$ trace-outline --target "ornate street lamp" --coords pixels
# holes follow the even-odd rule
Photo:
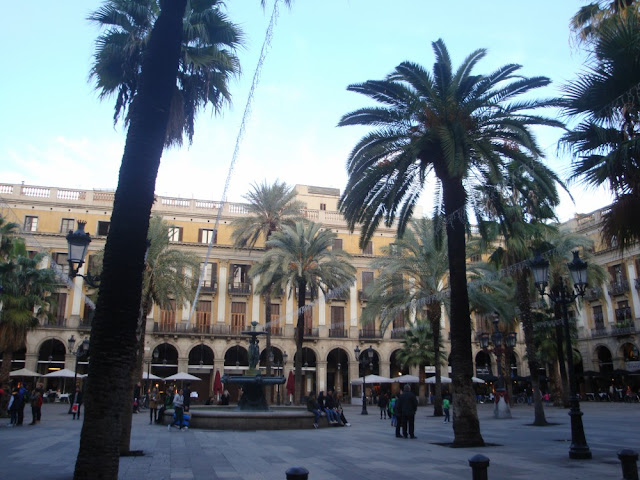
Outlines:
[[[362,408],[361,415],[368,415],[366,403],[366,385],[365,381],[367,364],[369,364],[372,371],[373,367],[373,363],[374,351],[371,346],[361,352],[357,344],[354,350],[356,359],[362,369],[363,373],[362,400]]]
[[[566,359],[569,372],[570,394],[571,442],[569,457],[573,459],[591,459],[592,455],[586,440],[579,403],[574,368],[567,306],[572,303],[579,296],[583,297],[587,286],[586,276],[587,272],[587,263],[580,259],[578,251],[574,251],[572,261],[567,266],[572,278],[575,293],[570,290],[562,278],[558,288],[547,293],[549,262],[537,252],[534,258],[528,263],[534,277],[535,284],[541,296],[547,295],[551,301],[561,305],[563,318],[563,329],[566,346]]]
[[[68,350],[74,354],[75,358],[74,385],[75,390],[77,379],[77,373],[79,361],[79,358],[87,355],[89,350],[90,341],[86,337],[74,352],[73,348],[75,345],[76,340],[73,333],[70,338],[67,340],[68,344]]]
[[[497,359],[497,369],[498,379],[495,389],[494,418],[512,418],[506,388],[506,384],[502,368],[502,359],[503,353],[508,359],[508,353],[512,351],[517,342],[517,332],[510,332],[505,335],[499,330],[499,315],[494,313],[492,322],[493,324],[493,332],[490,336],[487,332],[479,334],[480,347],[486,352],[493,351]],[[499,406],[501,398],[504,398],[504,407]],[[490,342],[494,347],[489,349]]]
[[[84,275],[77,273],[84,263],[88,248],[91,241],[90,235],[84,231],[86,223],[85,221],[78,220],[78,229],[74,232],[70,230],[66,237],[68,245],[68,261],[70,269],[69,273],[69,277],[74,278],[78,276],[82,277],[91,287],[96,288],[99,286],[100,276]]]

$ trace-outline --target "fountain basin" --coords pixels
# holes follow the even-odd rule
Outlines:
[[[189,411],[190,416],[189,427],[213,430],[237,430],[241,431],[260,430],[278,430],[313,429],[314,414],[307,411],[305,407],[282,406],[272,406],[269,411],[252,411],[240,410],[235,406],[192,406]],[[167,425],[173,422],[173,409],[167,409],[164,414],[163,423]],[[325,416],[318,422],[321,429],[329,426]]]

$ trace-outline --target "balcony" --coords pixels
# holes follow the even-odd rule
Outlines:
[[[622,323],[631,322],[632,318],[631,308],[629,307],[623,307],[615,309],[615,319],[616,323]]]
[[[345,302],[349,300],[350,294],[349,288],[343,288],[334,290],[328,292],[326,298],[328,302],[335,301],[345,301]]]
[[[303,332],[304,338],[318,338],[319,336],[319,332],[318,328],[312,328],[304,327],[304,334]]]
[[[81,319],[78,325],[78,329],[81,330],[90,330],[91,328],[92,323],[92,319]]]
[[[63,318],[59,319],[54,319],[44,320],[44,321],[40,326],[40,327],[45,328],[63,328],[67,326],[67,320]]]
[[[405,335],[405,329],[403,328],[394,328],[391,332],[391,338],[394,339],[400,339],[398,340],[404,339]]]
[[[329,331],[329,338],[347,338],[347,333],[345,329],[343,328],[330,328]]]
[[[313,300],[317,298],[318,297],[318,293],[317,289],[312,289],[308,287],[305,290],[305,299],[308,300]]]
[[[251,296],[251,284],[247,282],[232,282],[228,284],[228,294],[235,296]]]
[[[207,294],[208,293],[214,294],[217,293],[218,286],[216,281],[212,282],[208,282],[205,284],[201,286],[201,293]]]
[[[369,297],[364,290],[358,290],[358,298],[359,302],[364,303],[368,301],[369,299]]]
[[[374,329],[364,329],[359,331],[359,338],[362,339],[382,339],[382,332],[378,331]]]
[[[632,321],[628,321],[624,322],[616,322],[611,328],[611,336],[626,336],[635,334],[636,332],[634,324]]]
[[[619,296],[623,295],[629,291],[629,283],[626,281],[620,281],[618,282],[610,283],[608,291],[610,296]]]
[[[270,333],[272,336],[276,336],[279,337],[283,336],[283,328],[281,327],[271,327],[270,329]]]
[[[593,288],[588,288],[585,292],[584,299],[587,301],[591,302],[598,301],[602,294],[602,290],[601,292],[600,288],[595,287]]]
[[[600,338],[609,336],[608,330],[604,327],[600,328],[591,329],[591,338]]]

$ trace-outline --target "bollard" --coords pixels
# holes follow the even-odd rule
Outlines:
[[[286,472],[286,480],[308,480],[309,471],[303,467],[290,467]]]
[[[483,455],[478,454],[469,459],[468,462],[472,469],[472,480],[488,480],[488,476],[489,458]]]
[[[638,453],[630,449],[622,449],[617,454],[622,464],[623,480],[638,480],[638,471],[637,467]]]

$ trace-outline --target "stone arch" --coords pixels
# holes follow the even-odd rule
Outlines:
[[[600,372],[609,374],[613,372],[613,358],[610,350],[607,346],[601,345],[596,347],[595,356],[598,362]]]
[[[178,361],[179,355],[177,346],[169,342],[164,342],[157,345],[152,352],[153,356],[153,351],[158,350],[159,354],[154,370],[156,375],[165,378],[178,372]]]
[[[49,373],[55,369],[61,369],[65,368],[65,359],[68,349],[66,344],[61,339],[54,337],[48,337],[42,341],[38,347],[37,372],[43,375]]]
[[[226,351],[224,355],[224,364],[225,370],[235,370],[234,374],[235,373],[239,373],[240,370],[244,370],[248,369],[248,352],[246,348],[238,344],[229,347]]]
[[[640,352],[638,348],[634,343],[630,342],[626,342],[619,346],[619,356],[624,363],[632,361],[640,361]]]
[[[327,389],[336,391],[343,399],[345,394],[349,392],[349,355],[347,350],[341,347],[336,347],[327,353]]]
[[[188,367],[202,367],[206,366],[212,368],[213,368],[215,355],[211,347],[203,343],[192,346],[188,356]]]
[[[480,378],[488,377],[493,375],[493,371],[492,366],[493,362],[490,354],[482,350],[477,352],[475,359],[475,364],[476,376]]]
[[[397,354],[402,349],[396,349],[390,353],[390,367],[391,377],[409,374],[410,370],[409,366],[404,364],[397,359]]]

